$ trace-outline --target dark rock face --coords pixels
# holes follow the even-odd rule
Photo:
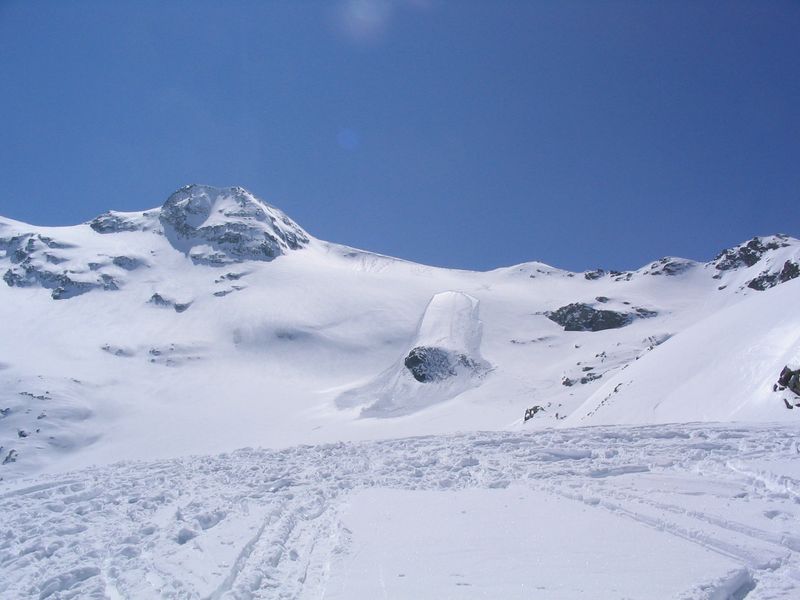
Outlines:
[[[112,258],[112,263],[116,266],[128,271],[131,271],[139,268],[145,264],[142,260],[134,257],[122,256],[116,256]]]
[[[634,313],[626,313],[603,309],[596,309],[586,303],[572,303],[552,312],[544,313],[548,318],[564,327],[565,331],[590,331],[595,332],[610,329],[620,328],[630,324],[637,318],[649,318],[658,314],[654,311],[636,307]]]
[[[589,372],[580,378],[580,383],[584,385],[600,379],[603,375],[599,373]]]
[[[607,271],[603,269],[595,269],[584,273],[584,277],[586,280],[593,281],[608,276],[616,281],[629,281],[632,277],[634,273],[614,270]]]
[[[93,281],[80,281],[74,277],[74,272],[67,270],[59,271],[43,266],[63,263],[65,259],[49,254],[48,250],[68,249],[72,246],[38,234],[25,234],[1,240],[0,243],[5,250],[13,266],[4,273],[3,280],[11,287],[28,287],[37,286],[52,290],[51,297],[56,300],[71,298],[95,289],[116,290],[118,286],[116,281],[109,275],[101,275]],[[37,256],[44,259],[44,264],[36,260]]]
[[[25,287],[38,286],[52,290],[51,297],[56,300],[67,299],[77,296],[95,289],[116,290],[119,288],[114,279],[106,275],[101,276],[100,281],[96,282],[77,281],[71,278],[65,273],[55,273],[44,270],[40,270],[30,265],[21,265],[20,267],[9,269],[3,276],[4,281],[11,287]]]
[[[248,274],[245,272],[238,273],[234,272],[230,272],[221,276],[215,280],[215,283],[220,283],[224,281],[237,281]]]
[[[796,262],[790,261],[786,261],[782,270],[779,276],[779,280],[781,283],[797,278],[800,274],[800,265]]]
[[[596,269],[594,270],[585,272],[583,277],[587,280],[596,280],[601,278],[607,274],[606,270],[600,269]]]
[[[56,300],[68,299],[96,289],[111,291],[120,289],[117,282],[111,275],[101,274],[96,281],[80,281],[72,278],[68,272],[55,272],[39,268],[32,264],[23,263],[7,270],[3,276],[3,280],[11,287],[30,287],[37,286],[52,290],[51,297]]]
[[[588,384],[592,382],[602,378],[604,374],[591,372],[587,372],[587,373],[579,378],[572,379],[568,377],[564,376],[562,379],[561,384],[567,387],[571,387],[577,383],[583,385]]]
[[[725,250],[716,257],[713,262],[714,266],[720,271],[724,271],[734,269],[741,267],[750,267],[756,264],[767,251],[789,246],[787,235],[778,234],[772,239],[768,239],[756,237],[747,242],[736,247]]]
[[[659,276],[663,275],[670,276],[676,276],[681,274],[692,268],[696,264],[692,261],[684,259],[665,257],[651,264],[648,271],[649,275]]]
[[[246,289],[246,286],[233,285],[229,288],[213,292],[213,296],[218,297],[224,297],[232,293]]]
[[[178,313],[184,312],[191,306],[192,302],[182,303],[178,303],[173,300],[164,297],[158,293],[154,293],[148,301],[149,304],[162,308],[172,308]]]
[[[113,279],[109,279],[104,285],[92,282],[75,281],[64,275],[59,275],[58,279],[60,283],[51,293],[51,297],[56,300],[68,299],[85,293],[95,289],[101,288],[111,290],[119,289]]]
[[[564,327],[565,331],[599,331],[609,329],[619,328],[629,324],[633,321],[632,315],[604,309],[600,310],[594,308],[587,304],[581,303],[572,303],[545,315],[551,320]]]
[[[3,276],[3,280],[11,287],[30,287],[35,285],[39,285],[49,289],[53,289],[59,285],[59,275],[48,271],[36,269],[33,265],[21,265],[7,270]]]
[[[20,264],[30,260],[35,253],[40,252],[45,253],[48,249],[53,250],[73,248],[72,245],[57,241],[49,237],[31,233],[27,233],[7,238],[0,238],[0,249],[6,250],[6,254],[13,264]],[[49,258],[48,262],[62,262],[62,258],[48,253]]]
[[[18,454],[17,449],[10,449],[5,457],[2,462],[3,465],[16,462]]]
[[[800,274],[800,264],[787,259],[780,272],[773,272],[765,271],[758,276],[747,283],[747,287],[759,291],[763,291],[790,280],[797,278]]]
[[[154,293],[148,301],[148,303],[159,307],[167,307],[171,308],[174,303],[166,299],[160,294]]]
[[[457,354],[442,348],[419,346],[412,349],[404,360],[404,364],[418,382],[425,383],[441,381],[457,375],[458,366],[473,370],[479,369],[477,363],[463,354]]]
[[[115,233],[129,231],[136,231],[142,229],[137,222],[122,214],[111,211],[108,211],[89,222],[89,226],[96,232],[103,234]]]
[[[243,188],[237,187],[220,189],[207,186],[191,185],[183,188],[170,196],[161,209],[160,219],[168,238],[175,246],[188,254],[195,263],[220,266],[245,260],[270,261],[290,250],[300,249],[309,243],[309,237],[300,227],[280,211],[258,200]],[[194,251],[195,246],[210,246],[212,250]]]
[[[544,407],[540,405],[536,405],[525,410],[523,422],[526,422],[535,416],[539,412],[545,411]]]

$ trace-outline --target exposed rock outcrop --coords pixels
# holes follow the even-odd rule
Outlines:
[[[791,280],[800,276],[800,265],[797,261],[787,260],[779,272],[766,270],[747,283],[747,287],[755,290],[762,291]]]
[[[800,275],[800,246],[797,240],[782,233],[773,236],[756,237],[731,249],[724,250],[709,264],[716,269],[715,279],[722,279],[725,274],[741,270],[750,273],[758,270],[758,274],[738,283],[740,289],[747,288],[759,291],[763,291],[796,278]],[[725,290],[728,284],[718,287]]]
[[[259,200],[242,187],[221,188],[199,185],[189,185],[171,195],[161,209],[159,217],[165,233],[173,246],[185,253],[196,263],[217,266],[248,260],[270,261],[290,250],[300,249],[309,243],[310,238],[304,230],[281,211]]]
[[[686,272],[698,264],[694,261],[680,258],[669,257],[665,257],[651,264],[645,272],[650,275],[657,276],[676,276]]]
[[[180,313],[184,312],[191,306],[192,302],[190,301],[181,303],[165,297],[158,293],[154,293],[148,301],[148,304],[162,308],[171,308],[175,310],[175,312]]]
[[[479,368],[478,363],[466,355],[438,347],[431,347],[419,346],[412,349],[404,360],[404,365],[418,382],[426,383],[440,381],[457,376],[460,368],[474,371]]]
[[[110,234],[123,232],[144,231],[153,228],[154,222],[152,218],[152,214],[148,212],[140,213],[125,213],[114,211],[107,211],[89,222],[89,226],[98,233],[105,234]]]
[[[549,319],[562,326],[567,331],[589,331],[593,332],[624,327],[638,318],[648,318],[656,316],[658,312],[634,306],[634,312],[622,312],[606,309],[597,309],[586,303],[571,303],[556,310],[545,314]]]
[[[49,237],[33,233],[27,233],[0,240],[0,245],[5,251],[12,265],[3,275],[3,279],[9,287],[32,287],[36,286],[51,290],[52,299],[68,299],[95,289],[116,290],[118,286],[116,280],[109,274],[87,274],[56,266],[68,260],[52,252],[74,248],[71,244],[57,241]]]
[[[755,237],[747,242],[723,251],[711,262],[717,270],[723,271],[745,267],[750,267],[758,263],[767,252],[790,246],[789,237],[783,234],[778,234],[774,236],[764,237]]]

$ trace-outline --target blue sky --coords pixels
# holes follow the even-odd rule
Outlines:
[[[535,259],[575,271],[593,267],[632,268],[666,254],[702,259],[754,235],[784,232],[800,238],[800,2],[737,2],[387,0],[150,2],[0,0],[0,215],[39,224],[73,224],[110,209],[140,210],[161,204],[173,190],[189,182],[243,186],[285,211],[317,237],[430,264],[481,270]]]

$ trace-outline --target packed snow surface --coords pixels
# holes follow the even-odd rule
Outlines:
[[[243,449],[229,454],[147,462],[131,462],[20,481],[0,488],[0,595],[4,598],[136,598],[297,599],[452,598],[663,599],[796,598],[800,595],[800,459],[796,426],[694,425],[603,427],[539,431],[476,433],[266,450]]]

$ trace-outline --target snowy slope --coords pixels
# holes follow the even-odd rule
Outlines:
[[[700,321],[622,370],[610,379],[566,419],[566,425],[591,424],[682,422],[695,421],[777,421],[787,416],[783,398],[791,400],[791,404],[799,400],[791,391],[773,392],[774,376],[786,365],[800,366],[800,312],[797,307],[800,296],[800,280],[795,280],[730,306]]]
[[[755,239],[725,251],[708,264],[668,257],[631,272],[596,271],[572,273],[534,262],[482,273],[433,268],[318,240],[283,213],[241,188],[185,187],[170,196],[162,206],[138,213],[107,212],[87,224],[70,227],[40,227],[0,218],[0,323],[0,477],[6,480],[28,474],[137,458],[154,459],[228,451],[245,446],[272,447],[472,430],[520,429],[524,409],[537,404],[545,409],[523,427],[539,428],[583,420],[605,383],[650,363],[675,344],[673,362],[694,356],[694,327],[726,328],[707,319],[728,314],[735,327],[719,355],[736,362],[763,326],[779,327],[779,315],[796,299],[800,242],[782,235]],[[687,387],[680,403],[680,419],[794,419],[800,416],[764,391],[782,360],[770,345],[770,358],[751,360],[753,397],[746,401],[740,393],[716,394],[713,412],[696,395],[710,388]],[[652,401],[631,395],[611,421],[638,422],[673,420],[665,412],[653,414]],[[416,379],[432,365],[444,366],[445,377],[423,382]],[[643,373],[637,379],[646,391],[651,375]],[[750,311],[774,313],[773,321]]]

